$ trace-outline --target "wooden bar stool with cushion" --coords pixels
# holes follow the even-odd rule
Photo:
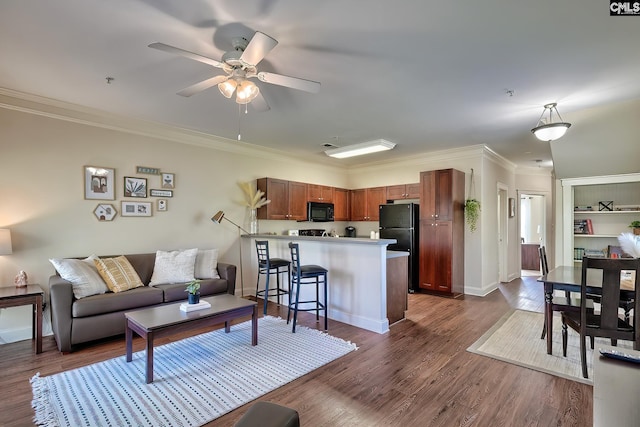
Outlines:
[[[267,315],[267,310],[268,298],[273,296],[277,297],[277,302],[280,306],[280,297],[285,294],[289,295],[289,304],[291,303],[290,288],[290,276],[291,272],[290,267],[291,261],[280,258],[271,258],[269,255],[269,248],[268,241],[255,241],[256,245],[258,264],[258,273],[256,287],[256,299],[263,296],[264,302],[264,314]],[[280,274],[287,272],[288,285],[287,290],[281,288],[280,279]],[[276,289],[269,289],[270,275],[276,274]],[[265,289],[259,290],[260,275],[266,275]]]
[[[287,318],[287,323],[289,323],[291,310],[293,310],[293,321],[292,332],[295,333],[296,324],[298,311],[316,311],[316,321],[319,321],[319,312],[324,310],[324,330],[328,330],[327,313],[327,276],[328,270],[318,265],[300,265],[299,246],[297,243],[289,243],[289,247],[291,252],[291,260],[293,265],[291,273],[292,291],[295,289],[295,294],[290,303]],[[300,288],[302,284],[315,284],[315,300],[300,300]],[[320,287],[322,286],[324,290],[324,299],[320,302]],[[305,308],[300,308],[300,304],[306,304]]]

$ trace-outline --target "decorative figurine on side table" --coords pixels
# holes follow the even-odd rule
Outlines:
[[[26,272],[21,270],[16,277],[15,276],[14,282],[17,288],[27,287],[28,283],[28,280]]]

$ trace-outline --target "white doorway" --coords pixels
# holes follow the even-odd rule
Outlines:
[[[520,193],[519,228],[521,244],[521,276],[540,275],[540,262],[536,252],[540,246],[546,246],[546,219],[545,212],[546,200],[544,195],[525,193]]]
[[[498,183],[497,188],[497,210],[498,238],[498,281],[504,283],[509,281],[508,278],[508,186]]]

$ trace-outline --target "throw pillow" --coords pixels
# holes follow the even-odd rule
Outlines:
[[[107,285],[102,279],[97,270],[94,264],[94,259],[98,258],[94,255],[83,260],[77,259],[50,259],[50,261],[60,276],[71,283],[73,292],[76,299],[80,299],[92,295],[102,294],[108,291]]]
[[[218,258],[218,249],[211,249],[207,250],[198,250],[195,262],[195,278],[200,279],[215,279],[220,278],[217,268]]]
[[[157,251],[155,261],[154,268],[150,282],[150,285],[166,284],[173,283],[185,283],[195,279],[194,272],[196,256],[198,251],[197,248],[178,251]]]
[[[121,256],[113,258],[94,259],[98,271],[111,291],[115,293],[120,292],[139,287],[144,286],[135,270],[125,256]]]

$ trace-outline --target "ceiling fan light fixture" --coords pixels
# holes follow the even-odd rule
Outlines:
[[[236,102],[239,104],[245,104],[249,103],[258,96],[259,92],[259,88],[252,82],[248,80],[244,80],[237,86],[236,97]]]
[[[227,98],[231,98],[235,90],[237,85],[236,81],[232,79],[229,79],[217,85],[221,93]]]
[[[556,107],[556,103],[545,104],[543,112],[538,121],[537,125],[531,131],[539,140],[548,142],[556,140],[562,137],[571,126],[571,124],[563,121]],[[552,117],[554,110],[558,120],[554,122]],[[543,117],[548,110],[548,120]]]
[[[325,153],[328,156],[340,159],[389,150],[394,148],[396,144],[392,142],[383,139],[379,139],[362,143],[326,150]]]

